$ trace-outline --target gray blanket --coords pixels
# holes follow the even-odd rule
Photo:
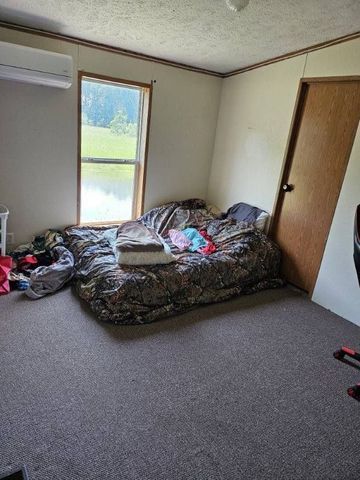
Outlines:
[[[116,248],[121,252],[159,252],[164,250],[164,246],[160,236],[156,232],[153,228],[148,227],[139,221],[129,221],[119,226],[117,231]]]
[[[72,253],[63,246],[55,246],[52,251],[57,259],[53,264],[46,266],[41,266],[37,268],[31,273],[30,280],[30,287],[25,292],[27,296],[33,299],[38,299],[48,294],[55,292],[64,286],[72,277],[75,271],[74,268],[74,259]]]

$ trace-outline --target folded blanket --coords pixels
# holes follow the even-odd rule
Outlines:
[[[119,226],[117,232],[116,247],[119,252],[164,252],[164,246],[161,237],[157,234],[155,230],[137,221],[129,221]]]

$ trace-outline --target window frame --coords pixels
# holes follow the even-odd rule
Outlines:
[[[105,83],[115,84],[126,87],[136,87],[142,89],[142,102],[140,107],[139,132],[137,146],[137,160],[113,159],[107,159],[103,159],[105,163],[111,163],[112,160],[119,164],[130,164],[135,165],[134,183],[132,213],[131,219],[135,219],[143,213],[146,175],[147,165],[152,99],[153,82],[147,83],[132,81],[109,76],[80,70],[78,73],[78,119],[77,172],[77,225],[106,225],[119,224],[128,220],[115,219],[110,221],[81,222],[81,174],[82,158],[81,154],[82,132],[82,83],[83,79],[87,79]],[[90,163],[93,158],[85,157],[90,159]],[[97,160],[101,160],[100,156]]]

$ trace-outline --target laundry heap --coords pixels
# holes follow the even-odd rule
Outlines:
[[[24,290],[28,297],[35,299],[40,298],[49,293],[55,292],[71,279],[74,273],[74,259],[72,254],[64,245],[64,241],[61,232],[54,230],[48,230],[45,234],[36,236],[32,242],[20,246],[10,253],[12,260],[11,270],[8,275],[10,289]]]

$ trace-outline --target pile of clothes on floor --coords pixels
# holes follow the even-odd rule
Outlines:
[[[7,293],[11,290],[24,290],[27,296],[33,299],[37,299],[61,289],[74,275],[74,258],[72,254],[64,245],[64,241],[61,232],[49,230],[43,235],[36,236],[32,242],[18,247],[7,256],[2,258],[3,266],[0,265],[4,278],[2,284],[2,293]]]

